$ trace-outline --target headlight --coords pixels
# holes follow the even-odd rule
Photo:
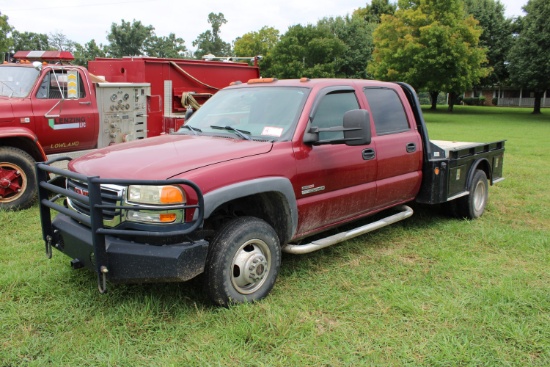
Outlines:
[[[144,205],[148,205],[151,207],[136,207],[136,210],[128,210],[127,215],[127,219],[131,221],[149,223],[170,223],[175,222],[178,217],[178,212],[180,218],[183,219],[183,209],[177,209],[175,210],[168,207],[163,208],[163,206],[167,206],[180,204],[184,204],[186,200],[184,192],[178,186],[159,186],[137,185],[132,185],[128,187],[127,202]],[[157,209],[152,206],[159,206]]]
[[[128,202],[141,204],[162,205],[181,204],[185,202],[185,197],[183,192],[178,186],[158,186],[136,185],[131,185],[128,189]]]

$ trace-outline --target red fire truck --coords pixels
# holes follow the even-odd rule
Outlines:
[[[101,58],[89,62],[88,69],[69,64],[74,58],[71,53],[63,51],[19,51],[14,56],[17,62],[0,64],[0,209],[21,209],[32,205],[36,194],[36,177],[34,162],[47,160],[45,155],[97,148],[172,132],[182,126],[187,108],[197,108],[219,89],[229,85],[233,81],[243,81],[260,77],[256,58],[253,67],[247,63],[199,60],[167,59],[145,57]]]

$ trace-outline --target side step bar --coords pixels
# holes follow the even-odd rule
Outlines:
[[[282,247],[283,252],[294,254],[304,254],[316,251],[367,233],[408,218],[413,215],[413,210],[408,206],[405,205],[397,207],[399,213],[387,217],[372,223],[344,232],[343,232],[302,245],[288,244]]]

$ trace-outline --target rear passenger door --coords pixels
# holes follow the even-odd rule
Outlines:
[[[377,190],[375,206],[379,208],[414,199],[421,183],[422,175],[422,142],[414,121],[414,116],[403,107],[402,100],[406,100],[405,95],[400,96],[396,90],[390,88],[376,87],[365,87],[364,93],[368,103],[372,122],[375,128],[375,133],[372,140],[376,154],[377,165]]]

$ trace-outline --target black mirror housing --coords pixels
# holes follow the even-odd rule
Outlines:
[[[346,112],[343,117],[344,137],[345,144],[350,146],[367,145],[371,143],[371,136],[370,115],[368,111],[360,109],[352,110]]]

